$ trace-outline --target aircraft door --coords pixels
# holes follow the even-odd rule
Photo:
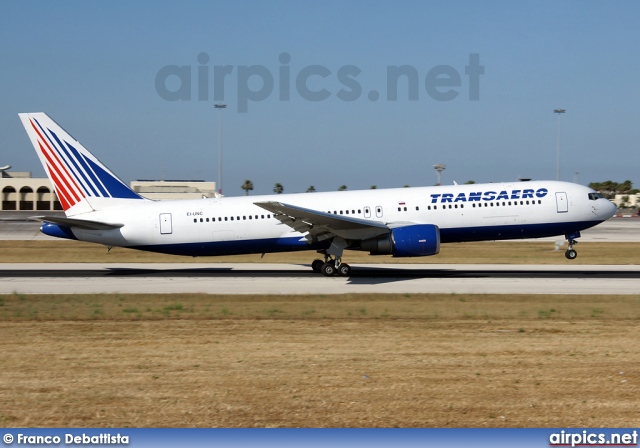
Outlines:
[[[375,210],[376,212],[376,217],[378,218],[382,218],[383,216],[383,210],[382,206],[376,206]]]
[[[567,193],[565,192],[556,192],[556,196],[557,210],[558,213],[563,213],[568,212],[568,206]]]
[[[163,213],[159,215],[160,223],[160,233],[163,234],[172,234],[172,217],[170,213]]]

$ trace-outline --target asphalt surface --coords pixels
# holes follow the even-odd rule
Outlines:
[[[228,294],[331,294],[354,293],[455,293],[463,294],[478,293],[508,294],[525,293],[534,294],[640,294],[640,266],[613,266],[485,265],[363,265],[355,266],[350,277],[326,277],[312,272],[309,266],[284,264],[217,264],[214,268],[209,264],[85,264],[0,264],[0,293],[51,293],[60,294],[83,293],[205,293]]]

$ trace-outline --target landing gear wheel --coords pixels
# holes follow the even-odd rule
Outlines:
[[[323,264],[321,270],[322,273],[326,276],[330,277],[334,275],[335,275],[336,271],[335,263],[333,261],[329,261],[329,262]]]
[[[351,268],[348,264],[344,263],[343,263],[339,265],[337,270],[339,275],[344,276],[349,276],[351,272]]]
[[[572,260],[576,258],[577,256],[577,252],[573,249],[568,249],[565,253],[565,257],[570,260]]]
[[[322,261],[323,260],[317,259],[312,262],[311,266],[314,272],[319,273],[321,272],[324,262]]]

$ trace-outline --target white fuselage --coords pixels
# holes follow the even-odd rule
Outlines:
[[[72,230],[77,239],[113,246],[120,246],[160,252],[195,256],[274,252],[324,248],[322,244],[310,246],[302,234],[281,223],[275,216],[254,202],[277,201],[322,212],[380,222],[388,225],[409,223],[437,225],[440,230],[441,243],[454,242],[530,238],[570,234],[593,226],[611,217],[616,208],[609,200],[591,197],[592,189],[575,184],[555,181],[525,182],[442,186],[260,196],[226,197],[209,199],[170,201],[122,200],[116,206],[75,216],[80,219],[122,223],[122,228],[106,230]]]

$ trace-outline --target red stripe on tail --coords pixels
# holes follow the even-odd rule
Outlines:
[[[47,151],[42,146],[41,142],[38,142],[40,148],[48,163],[47,166],[50,175],[56,186],[56,190],[60,191],[70,205],[68,206],[70,207],[76,204],[80,199],[75,193],[64,179],[60,180],[62,176],[58,169],[51,159]]]
[[[41,150],[51,165],[56,171],[59,177],[63,181],[74,200],[71,205],[75,205],[80,199],[85,197],[83,190],[79,187],[74,178],[67,169],[66,165],[60,159],[55,152],[49,145],[38,129],[31,120],[31,125],[37,134],[49,150],[49,154],[44,150],[43,146],[39,142]],[[62,170],[62,173],[58,170],[55,163],[53,163],[52,157],[53,157]],[[76,193],[80,192],[81,197]]]

